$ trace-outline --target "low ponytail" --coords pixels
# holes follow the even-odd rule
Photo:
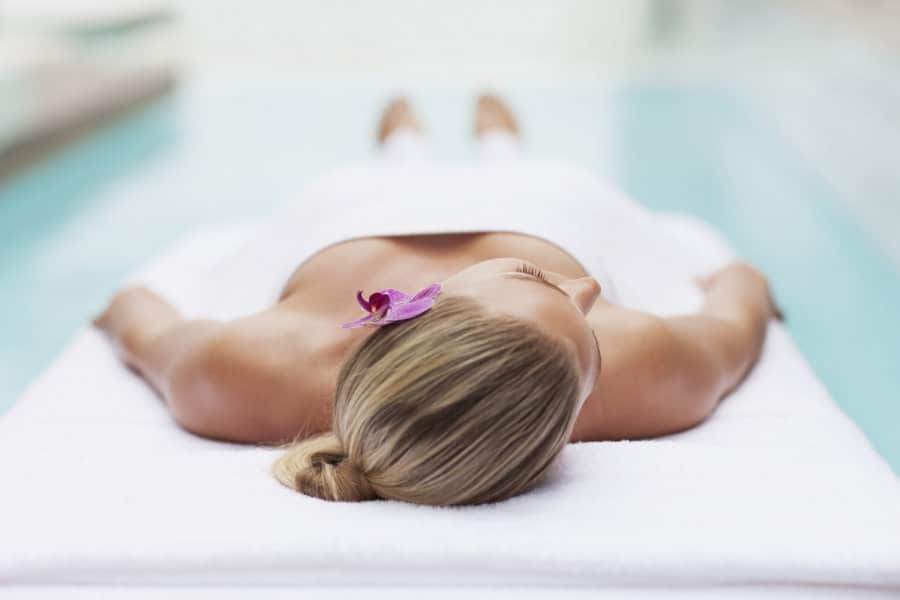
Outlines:
[[[275,477],[284,485],[307,495],[334,501],[360,501],[374,499],[378,497],[364,472],[348,458],[341,442],[334,433],[329,431],[297,442],[288,448],[287,452],[275,463],[273,470]]]

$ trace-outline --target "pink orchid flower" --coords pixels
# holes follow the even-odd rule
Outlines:
[[[440,283],[434,283],[411,296],[392,288],[388,288],[372,293],[367,301],[363,296],[362,290],[357,291],[357,300],[360,306],[369,314],[357,320],[343,324],[341,328],[354,328],[366,326],[380,326],[413,318],[422,314],[432,308],[435,298],[441,291]]]

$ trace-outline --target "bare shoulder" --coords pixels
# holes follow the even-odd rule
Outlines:
[[[667,319],[650,314],[608,305],[590,316],[601,349],[602,369],[594,389],[579,414],[571,441],[591,441],[646,438],[659,436],[690,428],[703,420],[715,404],[715,380],[709,364],[696,355]]]
[[[328,428],[331,418],[331,394],[339,360],[314,340],[321,340],[315,320],[294,311],[275,308],[226,324],[172,374],[170,394],[174,397],[172,412],[181,424],[195,433],[209,437],[234,441],[262,443],[288,440],[300,433],[314,433]]]

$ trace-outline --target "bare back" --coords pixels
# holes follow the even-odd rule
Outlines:
[[[532,261],[572,277],[582,277],[588,273],[576,259],[554,244],[532,236],[507,232],[481,233],[452,234],[353,239],[327,247],[300,265],[285,283],[278,303],[268,310],[247,319],[247,327],[264,327],[283,340],[273,345],[282,354],[269,360],[277,369],[294,370],[296,374],[272,379],[280,381],[283,389],[269,390],[297,408],[293,411],[284,407],[292,428],[299,426],[313,432],[329,428],[331,423],[330,404],[340,366],[351,351],[371,330],[345,330],[338,326],[359,316],[359,309],[352,300],[357,290],[370,291],[390,287],[406,290],[416,290],[443,279],[477,262],[493,258],[513,256]],[[306,369],[291,369],[291,365],[309,365]]]
[[[278,443],[331,428],[332,402],[340,365],[370,331],[338,327],[359,315],[352,298],[357,291],[393,287],[414,291],[480,261],[500,257],[518,257],[571,277],[586,275],[578,261],[552,243],[522,233],[479,233],[356,239],[329,246],[302,264],[289,278],[276,305],[250,316],[226,322],[183,318],[169,303],[144,287],[127,288],[116,295],[94,324],[108,334],[124,362],[138,370],[163,398],[176,421],[190,432],[210,438],[252,443]],[[577,417],[571,441],[584,441],[652,437],[692,427],[707,417],[723,395],[738,383],[759,355],[773,307],[765,278],[749,265],[734,263],[707,278],[707,301],[700,312],[666,319],[599,300],[586,316],[600,347],[603,370]]]

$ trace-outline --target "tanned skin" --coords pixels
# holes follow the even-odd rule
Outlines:
[[[334,246],[303,264],[287,282],[278,304],[254,315],[230,321],[184,319],[171,304],[143,286],[120,290],[93,323],[109,338],[123,362],[137,371],[160,395],[176,421],[187,430],[208,438],[247,443],[281,443],[331,428],[331,404],[340,365],[370,329],[342,330],[334,325],[357,317],[353,295],[357,288],[374,289],[387,280],[396,288],[415,290],[483,260],[503,256],[519,256],[572,277],[586,276],[578,263],[554,245],[532,237],[501,233],[414,236],[355,240]],[[663,318],[598,300],[586,317],[597,338],[602,358],[602,371],[579,413],[570,442],[648,438],[688,429],[708,418],[723,397],[742,381],[761,353],[769,319],[781,317],[771,298],[766,278],[751,265],[735,262],[698,282],[705,292],[704,306],[696,314]],[[494,127],[516,132],[515,120],[500,100],[486,95],[479,100],[475,129],[477,135]],[[388,106],[377,134],[381,141],[397,126],[420,127],[407,104],[401,100]]]

